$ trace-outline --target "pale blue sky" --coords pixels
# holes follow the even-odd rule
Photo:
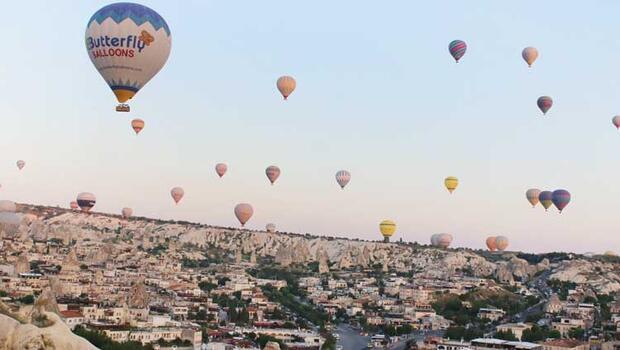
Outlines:
[[[5,33],[0,68],[0,106],[4,125],[0,130],[0,197],[23,202],[66,206],[81,190],[95,193],[98,200],[95,210],[118,213],[123,206],[133,207],[136,215],[189,220],[218,225],[238,225],[231,211],[237,202],[252,202],[256,213],[247,226],[258,229],[273,221],[280,230],[376,239],[379,221],[389,217],[399,224],[395,239],[426,242],[432,233],[451,232],[456,246],[482,247],[487,234],[504,234],[512,240],[511,248],[532,251],[568,250],[587,251],[620,250],[617,219],[620,134],[611,126],[610,118],[620,111],[620,84],[616,62],[620,54],[617,20],[620,4],[615,1],[481,1],[471,2],[455,1],[316,1],[142,1],[165,17],[172,31],[172,53],[164,69],[132,100],[132,114],[114,113],[115,98],[90,62],[83,43],[86,21],[108,1],[26,1],[6,3],[0,15]],[[529,208],[523,193],[530,187],[570,190],[574,198],[563,214]],[[282,74],[294,75],[299,85],[288,102],[282,102],[274,82]],[[446,48],[452,39],[466,40],[469,49],[459,65],[454,63]],[[541,56],[530,70],[519,56],[524,46],[537,46]],[[269,186],[263,170],[272,163],[280,166],[283,174],[274,187]],[[535,105],[539,95],[552,95],[555,105],[544,118]],[[336,170],[350,169],[353,181],[341,192],[334,180]],[[457,175],[462,183],[452,197],[443,188],[444,176]],[[168,191],[174,186],[183,186],[187,196],[175,207]],[[128,124],[134,116],[146,120],[146,127],[137,138]],[[220,160],[229,164],[229,173],[220,181],[212,168]],[[24,158],[27,167],[19,174],[14,162]]]

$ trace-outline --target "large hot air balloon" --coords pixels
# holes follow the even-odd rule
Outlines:
[[[430,242],[432,246],[437,246],[438,244],[439,234],[432,234],[430,238]]]
[[[617,115],[613,117],[612,120],[613,125],[618,129],[620,129],[620,115]]]
[[[497,236],[495,242],[496,247],[499,251],[503,251],[507,248],[509,243],[508,238],[507,238],[504,236]]]
[[[487,238],[485,242],[487,247],[490,251],[494,251],[497,250],[496,242],[496,238],[495,236],[491,236]]]
[[[240,203],[235,206],[234,211],[235,215],[241,224],[243,228],[245,224],[252,216],[254,211],[253,212],[253,208],[250,204],[244,203]]]
[[[94,194],[86,192],[83,192],[78,194],[76,202],[83,212],[89,212],[96,203],[96,198]]]
[[[533,207],[535,207],[539,202],[539,196],[541,192],[539,189],[528,189],[526,192],[526,197],[532,206]]]
[[[454,193],[453,192],[457,187],[459,183],[459,181],[456,177],[452,176],[448,176],[450,177],[445,178],[444,182],[445,186],[450,193]]]
[[[561,213],[564,208],[569,204],[571,197],[570,193],[567,191],[563,189],[559,189],[552,192],[552,201],[553,203],[559,211]]]
[[[436,246],[444,249],[449,247],[452,242],[453,238],[451,234],[445,233],[441,233],[436,236]]]
[[[141,119],[136,118],[131,121],[131,125],[137,136],[137,134],[139,134],[144,127],[145,125],[144,121]]]
[[[543,206],[546,212],[549,207],[553,204],[552,198],[553,200],[553,195],[551,191],[541,191],[539,195],[539,200],[542,206]]]
[[[535,60],[537,59],[538,55],[538,51],[536,48],[532,47],[527,47],[522,50],[522,56],[528,65],[528,67],[531,67]]]
[[[15,202],[8,200],[0,200],[0,212],[4,212],[15,213],[17,210],[17,206]]]
[[[127,219],[133,215],[133,210],[132,208],[124,207],[121,212],[123,218]]]
[[[217,165],[216,163],[215,170],[216,172],[219,177],[222,178],[227,171],[227,165],[223,163],[218,163]]]
[[[538,98],[537,103],[537,104],[539,108],[543,113],[543,115],[546,115],[547,111],[552,107],[553,103],[553,101],[551,97],[547,96],[542,96]]]
[[[389,238],[396,232],[396,225],[394,221],[390,220],[384,220],[380,222],[379,227],[381,235],[384,237],[384,242],[389,242]]]
[[[268,223],[266,226],[266,231],[270,233],[274,233],[276,230],[276,225],[272,223]]]
[[[265,171],[266,175],[271,183],[273,185],[280,175],[281,171],[280,171],[279,167],[275,166],[276,165],[272,165],[268,167],[267,167]]]
[[[455,40],[449,43],[449,51],[453,58],[455,59],[456,63],[458,63],[465,53],[467,48],[467,46],[465,42],[460,40]]]
[[[22,160],[18,160],[16,163],[17,166],[19,170],[22,170],[24,167],[26,163]]]
[[[143,5],[122,2],[111,4],[103,7],[94,14],[88,22],[85,35],[85,43],[87,51],[92,62],[116,96],[119,103],[123,104],[133,97],[163,66],[167,60],[171,49],[171,39],[170,30],[166,22],[157,12]],[[129,111],[128,106],[122,104],[117,111]]]
[[[71,201],[70,204],[70,208],[74,210],[79,208],[77,201]]]
[[[336,173],[335,177],[338,184],[340,185],[341,189],[344,189],[345,187],[349,182],[351,178],[351,174],[347,171],[345,170],[341,170]]]
[[[296,86],[296,82],[294,78],[290,76],[281,76],[277,81],[277,87],[280,92],[285,100],[287,100],[288,96],[295,90]]]
[[[173,187],[170,192],[172,197],[176,204],[178,204],[183,197],[184,196],[184,192],[183,188],[179,187]]]

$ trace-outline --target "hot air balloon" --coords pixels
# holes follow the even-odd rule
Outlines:
[[[176,204],[178,204],[183,197],[184,195],[184,190],[180,187],[173,187],[170,192],[172,197]]]
[[[252,216],[254,211],[253,212],[253,208],[250,204],[244,203],[240,203],[235,206],[234,211],[235,215],[241,224],[243,228],[245,224]]]
[[[497,236],[495,242],[496,247],[499,251],[503,251],[507,248],[509,243],[508,238],[507,238],[504,236]]]
[[[485,242],[487,247],[490,251],[494,251],[497,250],[496,242],[496,238],[495,236],[491,236],[487,238]]]
[[[451,235],[447,233],[441,233],[436,236],[436,246],[444,249],[449,247],[453,239],[452,235]]]
[[[144,127],[145,124],[143,120],[141,119],[136,119],[138,118],[131,120],[131,125],[137,136],[137,134],[139,134]]]
[[[564,208],[569,204],[571,197],[570,193],[567,191],[563,189],[559,189],[552,192],[552,201],[553,203],[559,211],[561,213]]]
[[[551,191],[541,191],[539,195],[539,201],[541,204],[545,209],[547,211],[548,208],[553,204],[552,199],[553,195]]]
[[[123,218],[127,219],[133,215],[133,210],[132,208],[124,207],[121,212]]]
[[[612,251],[607,251],[603,253],[605,254],[603,255],[608,256],[616,256],[616,254]]]
[[[271,183],[273,185],[280,175],[281,171],[280,171],[279,167],[275,166],[276,165],[272,165],[268,167],[267,167],[265,171],[266,175]]]
[[[525,60],[528,65],[528,67],[531,67],[533,63],[534,63],[538,56],[538,51],[536,48],[532,47],[527,47],[523,49],[522,54],[523,59]]]
[[[541,192],[539,189],[528,189],[526,192],[526,197],[532,206],[533,207],[535,207],[539,202],[539,196]]]
[[[380,232],[381,234],[384,238],[384,242],[389,242],[389,238],[396,232],[396,225],[394,221],[390,220],[383,220],[379,225]]]
[[[539,108],[543,113],[543,115],[546,115],[547,111],[552,107],[553,103],[553,101],[551,97],[547,96],[542,96],[538,98],[537,103],[537,104]]]
[[[445,186],[451,194],[456,189],[459,183],[459,181],[456,177],[452,176],[448,176],[450,177],[445,178],[444,182]]]
[[[348,184],[351,178],[351,174],[347,171],[345,170],[341,170],[336,173],[335,177],[337,182],[344,191],[345,186]]]
[[[18,160],[16,163],[17,166],[19,170],[22,170],[24,167],[26,163],[22,160]]]
[[[266,226],[266,231],[270,233],[274,233],[276,230],[276,225],[272,223],[268,223]]]
[[[449,51],[453,58],[455,59],[456,63],[458,63],[465,53],[467,48],[467,46],[465,42],[460,40],[455,40],[449,43]]]
[[[70,204],[70,208],[74,210],[79,208],[77,201],[71,201]]]
[[[227,165],[223,163],[218,163],[217,165],[216,163],[215,170],[216,172],[219,177],[222,178],[227,171]]]
[[[15,202],[8,200],[0,200],[0,212],[4,212],[15,213],[17,210],[17,206]]]
[[[438,244],[439,234],[432,234],[430,238],[430,242],[432,246],[437,246]]]
[[[613,125],[618,129],[620,129],[620,115],[617,115],[613,117],[612,120]]]
[[[78,194],[77,199],[77,203],[81,210],[86,213],[89,212],[96,203],[96,198],[94,194],[86,192],[83,192]]]
[[[88,22],[85,35],[85,43],[88,54],[95,67],[115,94],[120,105],[116,111],[129,111],[128,105],[123,105],[136,94],[164,65],[168,58],[171,47],[171,39],[170,30],[164,19],[155,11],[145,6],[133,3],[115,3],[103,7],[94,14]]]
[[[295,90],[296,86],[296,82],[294,78],[290,76],[281,76],[277,81],[277,87],[280,92],[285,100],[287,100],[288,96]]]

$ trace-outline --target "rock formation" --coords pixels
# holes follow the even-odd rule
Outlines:
[[[62,273],[79,271],[80,269],[80,265],[78,261],[77,256],[74,250],[72,248],[67,255],[65,257],[62,262],[61,267],[61,271]]]
[[[133,285],[128,295],[127,303],[130,308],[136,308],[143,309],[149,307],[150,297],[147,291],[143,280],[140,280]]]
[[[15,274],[17,275],[21,273],[26,273],[30,271],[30,265],[27,257],[24,253],[18,257],[18,258],[14,265],[15,269]]]

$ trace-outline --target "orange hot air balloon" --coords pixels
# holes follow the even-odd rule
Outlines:
[[[273,165],[266,168],[266,175],[271,183],[273,185],[280,175],[281,172],[278,166]]]
[[[137,136],[137,134],[139,134],[144,127],[145,125],[144,121],[141,119],[136,118],[131,121],[131,125]]]
[[[253,208],[250,204],[244,203],[240,203],[235,206],[234,211],[235,215],[241,224],[243,228],[245,224],[252,216],[254,211],[253,212]]]
[[[496,238],[495,236],[491,236],[486,239],[486,244],[487,248],[491,251],[493,251],[497,250],[496,242]]]
[[[170,192],[172,197],[176,204],[178,204],[183,197],[184,195],[184,190],[180,187],[173,187]]]
[[[294,78],[290,76],[281,76],[277,81],[277,87],[280,92],[285,100],[287,100],[288,96],[295,90],[296,86],[296,82]]]
[[[215,167],[216,172],[219,177],[222,178],[227,171],[227,165],[223,163],[217,163]]]

